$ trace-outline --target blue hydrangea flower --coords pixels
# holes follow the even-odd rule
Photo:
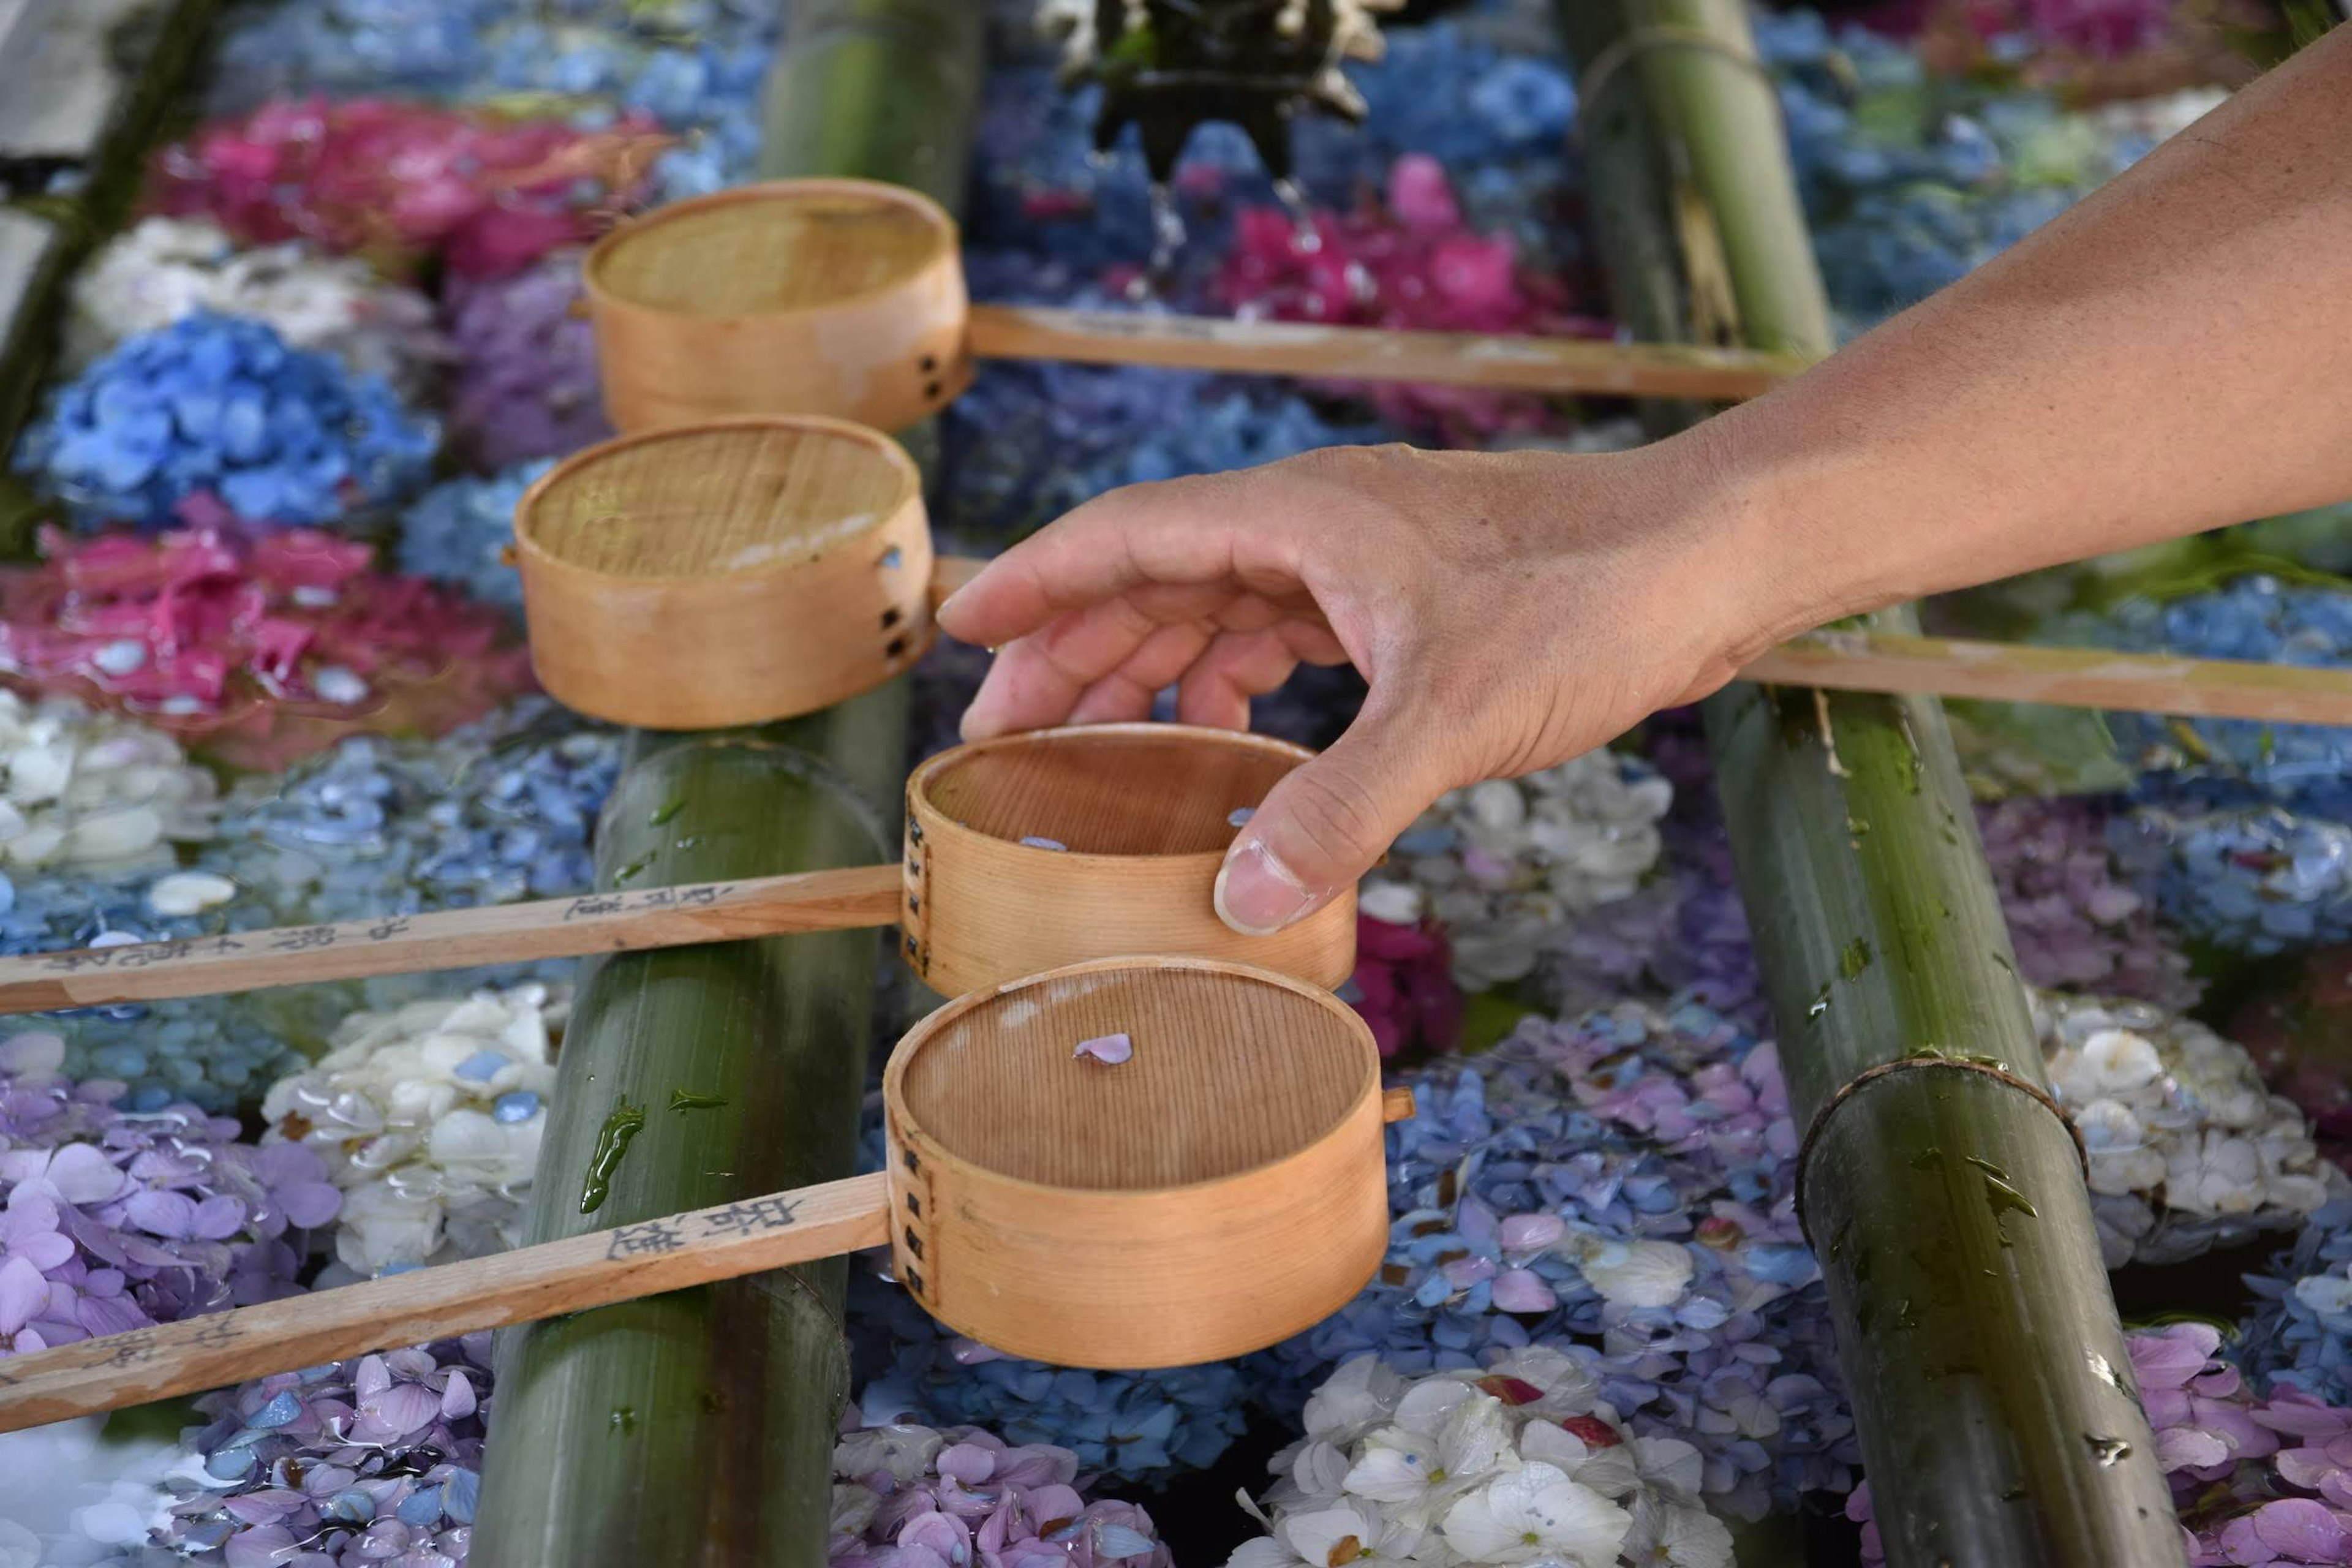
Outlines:
[[[553,465],[550,459],[517,466],[492,477],[465,476],[434,487],[408,510],[403,520],[399,547],[400,569],[404,573],[460,585],[477,599],[520,607],[521,595],[519,574],[501,558],[512,542],[514,513],[524,491]]]
[[[200,312],[129,338],[53,394],[43,414],[19,441],[15,466],[71,505],[85,522],[126,521],[161,528],[193,497],[211,497],[241,521],[258,524],[332,524],[359,510],[398,500],[424,480],[439,440],[434,422],[407,413],[381,376],[355,374],[331,353],[293,349],[267,323]]]
[[[950,518],[973,531],[1016,532],[1041,525],[1087,499],[1119,485],[1248,467],[1323,447],[1381,439],[1378,427],[1334,426],[1297,395],[1262,384],[1133,367],[1005,364],[988,366],[943,418]]]
[[[201,863],[232,878],[290,919],[333,921],[559,896],[585,889],[593,881],[590,843],[595,820],[618,775],[623,738],[616,731],[580,721],[535,698],[488,721],[432,742],[356,736],[282,779],[250,782],[231,793],[215,841]]]
[[[2241,1364],[2270,1391],[2291,1386],[2336,1405],[2352,1404],[2352,1199],[2339,1199],[2314,1213],[2292,1247],[2276,1254],[2265,1273],[2245,1276],[2245,1283],[2261,1301],[2242,1327],[2235,1353]]]
[[[864,1380],[858,1405],[870,1424],[910,1416],[925,1424],[984,1425],[1014,1444],[1047,1443],[1076,1453],[1081,1471],[1122,1482],[1154,1482],[1213,1463],[1244,1430],[1246,1385],[1238,1363],[1148,1371],[1103,1372],[1058,1367],[999,1355],[943,1330],[899,1289],[859,1273],[853,1275],[852,1314],[856,1364]]]

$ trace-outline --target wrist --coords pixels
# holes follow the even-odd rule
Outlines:
[[[1678,561],[1673,584],[1683,616],[1705,616],[1711,660],[1727,672],[1742,667],[1765,650],[1805,631],[1871,606],[1871,589],[1855,575],[1859,552],[1836,546],[1834,525],[1819,490],[1781,457],[1741,437],[1744,432],[1720,417],[1626,456],[1637,459],[1646,510],[1659,521]]]

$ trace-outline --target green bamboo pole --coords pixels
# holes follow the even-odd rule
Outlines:
[[[1950,738],[1937,702],[1738,685],[1706,704],[1706,721],[1742,889],[1778,1026],[1794,1116],[1809,1130],[1798,1191],[1822,1263],[1879,1524],[1894,1568],[2068,1568],[2076,1564],[2180,1564],[2180,1542],[2100,1260],[2075,1143],[2047,1100],[2042,1059]],[[1680,278],[1669,291],[1654,271],[1616,290],[1643,336],[1692,339],[1697,315],[1752,347],[1819,354],[1832,347],[1829,316],[1790,172],[1777,108],[1738,0],[1564,0],[1559,10],[1583,67],[1586,151],[1597,170],[1617,160],[1665,177],[1647,194],[1597,181],[1596,214],[1613,269],[1652,268],[1671,253]],[[1907,609],[1884,617],[1891,628],[1915,625]]]
[[[472,1552],[478,1568],[823,1567],[827,1535],[831,1447],[849,1380],[841,1315],[845,1267],[839,1259],[572,1315],[507,1332],[499,1347],[495,1426]],[[878,949],[872,932],[842,932],[617,956],[589,964],[559,1061],[559,1082],[526,1227],[531,1242],[852,1174]],[[639,737],[598,832],[598,886],[610,889],[867,864],[894,857],[908,710],[901,680],[823,713],[748,732]],[[790,113],[772,118],[761,173],[857,174],[915,184],[954,205],[979,79],[978,38],[960,0],[868,0],[800,8],[772,79]]]

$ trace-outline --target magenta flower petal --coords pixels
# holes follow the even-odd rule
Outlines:
[[[1116,1066],[1129,1061],[1133,1056],[1133,1046],[1130,1037],[1124,1032],[1081,1041],[1074,1050],[1074,1058],[1091,1058],[1107,1065]]]

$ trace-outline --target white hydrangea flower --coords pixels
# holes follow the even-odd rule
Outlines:
[[[1444,795],[1394,846],[1389,866],[1360,891],[1360,909],[1380,920],[1433,916],[1449,938],[1456,977],[1467,990],[1482,990],[1524,979],[1561,935],[1566,919],[1630,896],[1656,865],[1663,848],[1659,825],[1672,804],[1672,785],[1644,761],[1602,749],[1517,780],[1491,780]]]
[[[446,351],[430,300],[413,289],[384,282],[359,258],[324,256],[297,243],[243,248],[211,220],[151,216],[103,247],[76,277],[65,334],[65,369],[79,370],[128,337],[204,310],[267,321],[292,346],[333,353],[357,372],[381,374],[404,394],[415,394]]]
[[[1631,1514],[1548,1463],[1534,1462],[1496,1478],[1462,1500],[1446,1514],[1442,1528],[1446,1543],[1462,1561],[1482,1563],[1562,1563],[1577,1568],[1613,1568],[1631,1523]]]
[[[264,1100],[268,1141],[297,1140],[318,1151],[345,1197],[335,1235],[338,1278],[373,1276],[390,1268],[488,1255],[517,1245],[554,1083],[553,1049],[564,1006],[541,984],[429,999],[384,1013],[355,1013],[336,1031],[330,1052],[315,1065],[272,1086]]]
[[[1501,1467],[1512,1443],[1500,1402],[1456,1382],[1422,1384],[1401,1401],[1394,1424],[1373,1430],[1364,1440],[1360,1457],[1344,1478],[1343,1488],[1349,1495],[1382,1506],[1390,1515],[1418,1530],[1434,1523],[1457,1498],[1483,1483]]]
[[[1309,1402],[1308,1436],[1273,1462],[1280,1479],[1259,1506],[1244,1494],[1240,1502],[1267,1531],[1233,1554],[1227,1568],[1340,1568],[1363,1559],[1419,1568],[1473,1568],[1479,1564],[1559,1564],[1560,1568],[1612,1568],[1622,1562],[1674,1568],[1728,1568],[1729,1532],[1699,1505],[1702,1456],[1687,1442],[1631,1437],[1580,1364],[1559,1350],[1531,1346],[1501,1355],[1486,1369],[1440,1372],[1409,1383],[1371,1356],[1341,1366]]]
[[[1580,1236],[1566,1243],[1586,1279],[1610,1303],[1634,1308],[1669,1307],[1678,1300],[1695,1274],[1696,1265],[1685,1247],[1680,1244],[1655,1240],[1620,1241]]]
[[[2342,1173],[2320,1156],[2302,1112],[2287,1099],[2268,1093],[2248,1052],[2200,1023],[2146,1002],[2034,992],[2030,995],[2053,1092],[2082,1130],[2103,1251],[2111,1268],[2133,1259],[2166,1264],[2249,1240],[2262,1231],[2290,1228],[2348,1186]]]
[[[29,702],[12,692],[0,691],[0,867],[12,873],[48,866],[124,868],[150,859],[169,863],[169,844],[200,840],[210,834],[218,802],[217,784],[209,771],[190,762],[178,742],[164,733],[59,696]]]

